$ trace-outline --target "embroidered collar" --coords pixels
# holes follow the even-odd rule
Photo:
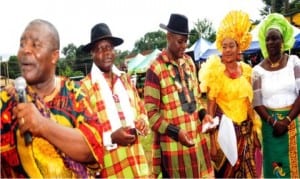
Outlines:
[[[179,65],[181,66],[185,64],[190,58],[188,55],[184,54],[182,58],[179,59],[179,63],[176,61],[168,58],[167,53],[166,49],[165,51],[164,49],[161,54],[163,61],[167,63],[170,63],[177,66]]]

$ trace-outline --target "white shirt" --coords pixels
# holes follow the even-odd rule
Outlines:
[[[296,78],[295,70],[298,69],[299,73],[300,65],[300,61],[298,57],[294,55],[290,55],[286,66],[280,70],[274,71],[268,71],[263,68],[259,65],[256,65],[253,69],[253,80],[260,78],[261,82],[261,88],[257,89],[254,89],[254,106],[262,105],[258,103],[261,103],[265,106],[269,108],[281,108],[289,106],[293,104],[299,94],[300,86],[300,75]],[[258,98],[262,98],[261,102]]]

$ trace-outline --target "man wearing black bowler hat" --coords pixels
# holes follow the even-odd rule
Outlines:
[[[160,24],[160,27],[167,30],[167,46],[150,66],[146,74],[144,94],[146,108],[151,128],[154,133],[153,152],[153,173],[155,177],[159,176],[161,172],[164,178],[191,178],[214,177],[213,170],[210,158],[208,144],[209,137],[201,133],[201,122],[198,116],[198,112],[201,108],[200,97],[200,91],[197,79],[195,66],[191,57],[185,54],[189,32],[188,25],[188,19],[184,15],[178,14],[171,14],[168,25]],[[204,112],[203,116],[207,117]]]
[[[89,96],[89,102],[93,110],[97,113],[98,119],[103,127],[103,144],[105,147],[103,169],[97,177],[106,178],[134,178],[149,177],[149,172],[148,165],[139,136],[140,135],[146,135],[148,132],[148,126],[147,117],[143,102],[139,97],[136,89],[132,84],[130,78],[125,72],[121,71],[114,65],[115,55],[114,47],[123,44],[123,39],[113,36],[108,26],[104,23],[99,23],[94,26],[91,31],[91,42],[84,46],[83,50],[90,53],[93,60],[91,72],[81,81],[82,90]]]

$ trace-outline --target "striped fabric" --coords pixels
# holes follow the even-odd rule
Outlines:
[[[97,177],[110,178],[132,178],[149,177],[149,172],[148,163],[144,152],[143,147],[139,139],[131,146],[119,146],[113,150],[106,150],[104,156],[104,167],[99,176]],[[89,95],[91,105],[94,111],[97,111],[99,121],[100,121],[104,129],[104,132],[112,130],[109,121],[105,110],[110,107],[104,105],[103,97],[99,94],[99,85],[96,83],[93,84],[91,78],[91,73],[82,80],[82,89]],[[135,112],[137,115],[136,119],[144,118],[144,120],[147,120],[146,114],[142,100],[141,101],[139,97],[137,91],[130,82],[130,78],[125,74],[120,75],[120,79],[128,92],[130,100],[131,105],[134,106]]]
[[[163,166],[165,170],[171,178],[190,178],[213,177],[213,170],[209,154],[209,139],[207,135],[200,133],[199,128],[200,122],[198,118],[198,111],[201,107],[200,102],[200,90],[196,76],[195,66],[192,60],[189,56],[185,55],[183,59],[179,59],[180,66],[174,61],[170,61],[166,55],[166,51],[163,51],[155,61],[151,65],[148,71],[147,71],[144,91],[145,103],[151,128],[154,132],[153,153],[153,175],[158,176],[161,172],[161,166]],[[169,123],[187,131],[189,136],[195,144],[195,146],[189,148],[182,145],[166,135],[166,129]],[[184,107],[191,104],[192,105],[193,100],[196,105],[196,110],[189,114],[190,110],[184,110]],[[178,78],[178,74],[175,70],[182,67],[185,77]],[[190,96],[192,101],[190,104],[187,96]],[[188,89],[190,95],[183,90]],[[185,79],[184,84],[180,80]]]
[[[34,137],[31,146],[25,146],[23,137],[19,135],[16,120],[12,118],[12,109],[17,104],[14,98],[10,97],[6,91],[1,91],[1,99],[0,103],[1,111],[1,177],[10,178],[36,177],[41,178],[69,178],[73,177],[86,178],[93,174],[89,172],[97,172],[98,164],[94,165],[96,171],[91,171],[87,170],[86,166],[73,160],[64,154],[44,139],[39,137]],[[27,90],[28,97],[29,101],[33,102],[42,115],[49,117],[62,125],[77,128],[81,132],[91,148],[96,159],[102,159],[103,151],[103,147],[98,144],[102,144],[100,134],[96,131],[101,131],[101,127],[97,122],[96,116],[89,113],[90,109],[85,103],[82,95],[79,90],[79,87],[73,82],[64,78],[57,78],[60,83],[61,89],[52,95],[51,97],[49,96],[43,100],[37,97],[30,87]]]
[[[265,121],[267,120],[263,120],[262,132],[263,130],[263,149],[264,159],[263,163],[264,177],[267,178],[300,178],[300,143],[299,145],[300,139],[300,114],[289,124],[288,128],[289,128],[288,132],[283,135],[279,137],[274,137],[273,132],[273,128]],[[285,108],[275,109],[268,109],[268,113],[276,120],[283,120],[289,113],[291,109],[289,106]]]

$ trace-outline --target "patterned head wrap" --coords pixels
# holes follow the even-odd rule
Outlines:
[[[260,26],[258,35],[260,47],[263,55],[265,59],[268,55],[268,53],[266,47],[266,40],[267,32],[270,30],[268,29],[274,28],[278,30],[282,34],[283,40],[283,44],[284,50],[288,50],[292,48],[294,44],[295,40],[294,36],[293,35],[293,27],[283,15],[276,13],[271,13],[273,14],[269,14],[263,21]]]
[[[218,50],[220,51],[224,50],[222,48],[222,41],[226,38],[230,38],[234,39],[237,43],[241,51],[245,50],[249,47],[252,40],[252,36],[250,32],[249,31],[251,24],[248,14],[242,11],[230,11],[225,17],[222,21],[216,35],[216,45]]]

